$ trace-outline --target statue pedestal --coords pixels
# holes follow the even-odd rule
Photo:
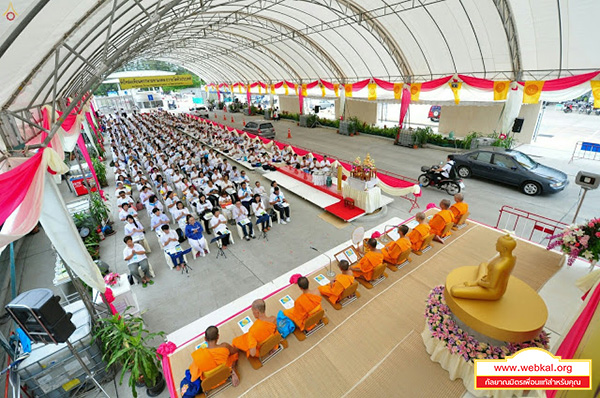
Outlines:
[[[548,311],[545,303],[536,291],[519,279],[511,275],[506,292],[501,299],[494,301],[479,300],[456,298],[451,295],[449,291],[451,287],[476,278],[478,266],[465,266],[453,270],[446,278],[446,288],[444,294],[446,302],[455,317],[474,330],[495,340],[518,343],[534,339],[540,334],[548,318]]]

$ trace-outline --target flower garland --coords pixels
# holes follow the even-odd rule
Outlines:
[[[105,283],[109,286],[113,286],[116,285],[120,278],[120,275],[117,273],[108,273],[104,278]]]
[[[600,218],[595,218],[584,224],[578,225],[572,225],[562,231],[561,233],[548,237],[549,241],[547,248],[549,250],[559,246],[564,254],[568,255],[568,265],[571,266],[578,257],[582,257],[590,261],[600,261]]]
[[[428,297],[425,313],[427,324],[431,332],[432,337],[437,339],[443,342],[451,353],[462,356],[465,361],[472,362],[476,359],[501,359],[514,354],[518,351],[530,347],[536,347],[545,349],[549,348],[549,337],[547,333],[542,331],[538,337],[533,340],[521,343],[507,343],[503,346],[496,346],[479,341],[467,332],[462,330],[452,318],[452,314],[443,297],[444,285],[439,285],[432,290]]]

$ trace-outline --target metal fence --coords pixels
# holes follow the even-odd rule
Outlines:
[[[515,235],[521,238],[544,245],[548,243],[548,237],[558,233],[570,225],[560,221],[554,220],[531,212],[505,205],[500,209],[500,213],[496,224],[496,228],[514,231]]]

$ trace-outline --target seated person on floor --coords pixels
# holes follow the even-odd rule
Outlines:
[[[223,236],[222,240],[222,248],[226,249],[229,244],[229,240],[230,232],[227,227],[227,221],[225,217],[221,214],[218,208],[214,208],[213,216],[210,220],[210,226],[211,230],[215,232],[215,234],[219,236]]]
[[[319,292],[329,300],[332,304],[336,304],[340,300],[341,296],[345,289],[346,289],[353,284],[355,279],[352,273],[349,268],[349,264],[347,260],[342,260],[337,264],[341,271],[341,273],[336,276],[335,280],[331,281],[329,285],[321,286],[318,287]]]
[[[279,187],[275,186],[274,190],[270,197],[270,204],[275,210],[279,212],[280,217],[279,218],[279,224],[285,224],[290,222],[290,211],[289,204],[283,193],[280,191]]]
[[[411,249],[411,242],[406,236],[406,235],[410,229],[405,225],[400,225],[398,228],[399,239],[395,241],[389,242],[382,250],[383,257],[385,262],[392,264],[396,264],[401,254],[406,251]]]
[[[319,295],[318,291],[309,291],[309,280],[305,277],[299,277],[297,283],[302,293],[294,302],[294,306],[290,309],[284,310],[284,315],[292,320],[301,332],[305,330],[305,322],[310,316],[322,309],[321,304],[322,297]]]
[[[463,201],[465,196],[461,193],[454,194],[455,203],[449,208],[452,213],[454,218],[452,220],[456,226],[460,219],[464,214],[468,213],[469,206]]]
[[[355,278],[361,278],[367,281],[371,281],[373,274],[375,268],[383,263],[383,255],[380,250],[377,249],[377,239],[371,238],[366,242],[370,250],[365,252],[365,254],[359,261],[356,265],[349,267]]]
[[[246,207],[242,206],[242,202],[238,200],[232,210],[232,216],[237,224],[241,227],[244,235],[244,239],[248,241],[250,240],[250,237],[255,238],[252,222],[249,218],[249,213]]]
[[[430,228],[429,224],[425,222],[427,216],[422,212],[418,212],[415,216],[415,220],[420,223],[407,235],[410,241],[412,246],[412,250],[416,252],[421,250],[424,241],[430,233]]]
[[[430,233],[434,234],[434,240],[435,240],[443,244],[445,242],[441,239],[451,233],[448,232],[445,236],[441,236],[445,227],[447,223],[453,222],[454,217],[452,213],[449,209],[450,205],[450,201],[447,199],[443,199],[439,204],[441,210],[433,216],[429,223],[430,229],[431,227]]]
[[[266,306],[265,300],[257,299],[252,304],[251,310],[255,320],[248,332],[233,339],[232,344],[234,347],[246,353],[247,357],[258,357],[258,347],[271,336],[277,332],[276,317],[272,316],[265,316]]]
[[[192,353],[192,357],[193,361],[189,368],[191,376],[191,380],[194,381],[198,379],[204,380],[204,373],[210,371],[223,364],[231,368],[232,386],[237,387],[240,381],[236,372],[236,368],[238,357],[238,349],[226,343],[218,343],[219,335],[218,328],[214,326],[209,326],[205,332],[205,340],[208,346],[207,348],[200,348]]]
[[[125,236],[123,240],[127,247],[123,251],[123,258],[127,263],[130,275],[143,284],[145,288],[149,282],[151,285],[155,283],[150,279],[149,268],[149,264],[147,258],[145,249],[139,243],[134,243],[131,236]],[[140,275],[139,268],[141,268],[141,277]]]

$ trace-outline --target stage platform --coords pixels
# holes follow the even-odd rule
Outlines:
[[[338,312],[324,299],[322,304],[330,323],[301,343],[292,335],[288,337],[289,347],[272,359],[259,370],[254,370],[246,359],[241,357],[239,362],[240,386],[222,391],[217,397],[312,396],[351,396],[462,397],[466,390],[460,380],[450,381],[446,371],[430,360],[420,336],[425,322],[424,311],[427,295],[433,287],[444,283],[447,275],[452,269],[466,265],[476,265],[495,256],[495,242],[502,232],[470,220],[468,226],[452,234],[443,245],[433,242],[433,248],[421,256],[411,255],[413,261],[396,272],[387,271],[388,279],[369,290],[359,286],[360,298]],[[236,322],[251,314],[248,307],[255,298],[266,298],[268,315],[275,315],[284,308],[278,300],[287,295],[296,298],[300,292],[296,285],[290,286],[288,281],[292,274],[299,273],[309,277],[311,290],[318,286],[314,276],[324,274],[329,261],[325,255],[321,255],[239,299],[169,335],[168,339],[179,347],[169,358],[172,373],[177,387],[191,361],[191,354],[203,341],[202,334],[208,325],[219,325],[221,341],[229,342],[243,333]],[[581,274],[581,269],[562,267],[562,256],[541,246],[519,239],[515,251],[518,261],[513,274],[539,292],[547,304],[550,315],[545,329],[550,332],[552,340],[557,340],[581,305],[576,287],[562,281]],[[393,218],[366,232],[366,237],[375,231],[383,232],[386,226],[401,224],[402,220]],[[350,245],[349,240],[324,253],[332,256]]]

